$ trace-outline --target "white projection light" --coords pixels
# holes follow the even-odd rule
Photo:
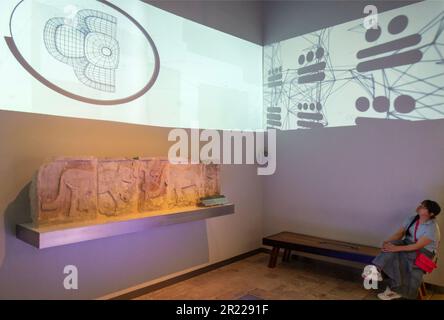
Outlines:
[[[3,37],[0,43],[0,74],[8,76],[0,76],[0,109],[81,118],[170,127],[239,130],[262,130],[262,46],[232,36],[188,20],[139,1],[75,0],[12,0],[0,2],[0,31]]]
[[[269,45],[264,47],[264,95],[265,123],[267,127],[285,130],[348,126],[353,126],[360,123],[377,123],[381,121],[398,120],[412,121],[438,119],[444,118],[444,52],[442,44],[444,40],[444,2],[436,1],[426,1],[379,13],[374,5],[364,7],[363,18],[327,28]]]

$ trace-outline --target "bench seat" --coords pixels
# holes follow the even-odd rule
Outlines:
[[[269,236],[263,238],[263,245],[271,246],[272,248],[269,264],[269,268],[275,268],[280,249],[284,249],[283,261],[289,261],[291,254],[291,250],[304,252],[353,261],[369,264],[376,255],[380,252],[380,248],[345,242],[328,239],[296,233],[285,231]]]
[[[320,255],[369,264],[370,264],[374,257],[378,255],[381,250],[380,248],[328,239],[285,231],[263,238],[262,244],[272,247],[268,267],[275,268],[280,249],[284,249],[283,262],[290,260],[292,250]],[[423,281],[418,291],[418,299],[423,300],[427,295],[425,283]]]

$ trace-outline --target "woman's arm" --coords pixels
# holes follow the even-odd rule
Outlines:
[[[405,233],[405,231],[404,227],[402,227],[388,239],[384,241],[384,245],[389,242],[397,240],[401,240],[403,237]]]
[[[391,243],[385,243],[382,249],[383,252],[390,252],[411,251],[415,251],[423,248],[432,242],[432,240],[424,236],[419,239],[416,243],[408,245],[400,245],[398,246]]]

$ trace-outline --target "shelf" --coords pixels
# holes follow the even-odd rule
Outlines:
[[[40,249],[71,244],[91,240],[138,232],[148,230],[153,227],[182,223],[205,219],[234,213],[234,204],[223,205],[210,207],[190,207],[171,210],[166,210],[115,218],[107,220],[46,226],[34,227],[32,223],[24,224],[20,224],[16,226],[16,237],[21,240],[31,245]]]

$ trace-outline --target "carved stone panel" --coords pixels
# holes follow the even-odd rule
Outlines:
[[[169,163],[167,159],[155,158],[144,158],[139,161],[139,210],[141,212],[154,210],[167,209],[175,206],[175,200],[172,198],[167,189],[168,181],[168,169]]]
[[[220,188],[220,165],[216,164],[207,164],[205,165],[204,166],[203,172],[204,176],[203,178],[204,184],[204,196],[208,196],[219,195],[221,191]]]
[[[102,159],[98,161],[98,212],[107,216],[113,216],[129,214],[137,212],[138,190],[137,182],[138,180],[138,161],[130,159]]]
[[[60,158],[42,166],[38,172],[33,183],[32,189],[33,215],[34,221],[38,224],[64,222],[80,220],[95,219],[97,212],[97,160],[93,158],[80,158],[76,159],[64,158]]]
[[[204,168],[204,164],[170,164],[168,168],[168,178],[167,182],[168,192],[175,201],[176,205],[180,207],[197,205],[199,198],[205,196]]]
[[[91,157],[83,158],[59,158],[41,166],[33,180],[31,191],[31,204],[33,221],[37,226],[43,224],[55,224],[68,222],[101,219],[114,216],[122,216],[160,210],[197,205],[201,197],[216,195],[220,193],[219,165],[205,164],[170,164],[167,158],[109,159],[98,159]]]

